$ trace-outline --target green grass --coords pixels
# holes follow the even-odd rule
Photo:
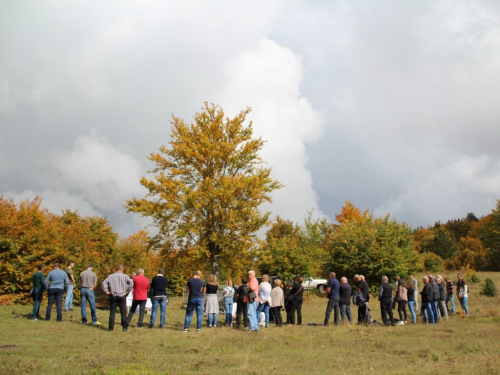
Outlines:
[[[261,329],[258,333],[223,328],[209,329],[204,326],[199,334],[193,327],[188,334],[182,332],[185,311],[181,309],[181,298],[171,298],[168,306],[166,329],[136,329],[137,316],[132,322],[128,332],[122,332],[118,325],[113,332],[107,332],[108,311],[98,310],[98,318],[104,325],[100,328],[81,325],[79,308],[65,314],[63,323],[55,322],[55,310],[52,322],[30,321],[26,317],[31,310],[30,306],[0,306],[0,374],[234,374],[478,374],[496,374],[500,357],[500,299],[480,296],[481,284],[471,284],[469,302],[471,317],[451,316],[450,320],[434,325],[421,324],[392,327],[341,326],[317,327],[305,325],[310,322],[322,322],[327,299],[314,296],[303,304],[303,326]],[[490,276],[498,286],[500,273],[478,273],[482,280]],[[380,320],[379,305],[372,301],[372,318]],[[149,314],[144,320],[149,323]]]

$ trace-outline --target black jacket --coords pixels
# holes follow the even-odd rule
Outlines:
[[[439,301],[445,301],[446,299],[446,290],[445,285],[442,281],[439,285],[438,283],[439,293]]]
[[[385,282],[381,284],[379,291],[379,300],[388,300],[386,299],[392,300],[392,296],[393,288],[391,284],[387,282]]]
[[[422,303],[428,303],[433,302],[433,288],[430,282],[425,284],[423,289],[420,293],[422,297]]]
[[[433,301],[438,301],[439,299],[439,288],[437,283],[436,280],[433,280],[431,283],[433,290]]]
[[[350,305],[351,295],[352,289],[349,283],[345,283],[340,285],[340,304],[345,305]]]

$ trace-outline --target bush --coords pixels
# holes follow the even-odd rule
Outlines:
[[[486,278],[485,281],[485,283],[481,292],[481,294],[487,296],[491,297],[495,297],[498,295],[498,291],[496,286],[492,279],[488,278]]]
[[[422,259],[425,271],[431,271],[435,272],[442,271],[444,267],[443,260],[442,258],[437,255],[433,253],[428,252],[422,254]]]
[[[480,283],[481,281],[481,280],[477,275],[476,273],[472,273],[469,278],[468,281],[471,283]]]

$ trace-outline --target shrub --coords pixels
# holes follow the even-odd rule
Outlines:
[[[492,279],[490,278],[486,278],[485,281],[485,283],[481,292],[481,294],[487,296],[491,297],[495,297],[498,295],[498,291],[496,286]]]
[[[435,272],[442,271],[444,267],[442,258],[437,255],[433,253],[427,252],[429,253],[423,253],[422,256],[423,264],[426,272],[427,271],[431,271]]]
[[[477,275],[476,273],[472,273],[470,276],[468,281],[471,283],[480,283],[481,281],[481,280]]]

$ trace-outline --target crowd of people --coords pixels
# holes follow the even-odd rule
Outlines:
[[[285,324],[302,325],[303,280],[300,276],[284,285],[280,279],[274,279],[271,286],[269,275],[263,275],[260,284],[254,271],[248,271],[248,277],[243,277],[239,286],[235,287],[231,278],[226,279],[222,292],[222,300],[224,307],[224,326],[234,328],[249,327],[250,332],[258,332],[261,315],[263,327],[269,327],[271,317],[278,328]],[[454,294],[455,290],[453,280],[431,275],[423,277],[423,286],[419,292],[417,279],[412,276],[406,281],[397,275],[394,288],[386,276],[382,277],[378,295],[382,320],[385,325],[408,324],[407,306],[411,315],[411,323],[416,324],[419,310],[418,293],[421,297],[420,309],[424,323],[435,324],[455,312]],[[152,305],[149,328],[154,328],[158,309],[160,306],[160,328],[164,328],[168,300],[167,289],[168,281],[162,268],[150,281],[144,275],[144,270],[140,268],[132,278],[123,272],[123,265],[118,265],[115,271],[102,282],[102,290],[108,295],[110,309],[108,331],[114,331],[116,310],[120,310],[122,330],[126,332],[137,308],[139,312],[137,328],[142,328],[149,294]],[[332,310],[334,324],[346,323],[353,324],[352,303],[358,307],[357,322],[368,324],[373,322],[370,311],[370,288],[363,275],[355,275],[352,287],[345,276],[338,280],[335,273],[331,272],[326,290],[327,304],[323,326],[329,326]],[[57,307],[57,321],[63,321],[63,295],[66,291],[65,311],[72,310],[73,292],[77,285],[73,272],[74,262],[70,261],[64,272],[59,263],[55,263],[51,272],[44,278],[44,264],[40,265],[33,276],[33,288],[31,292],[34,302],[31,320],[40,319],[40,306],[45,289],[48,293],[48,302],[45,320],[50,321],[54,302]],[[208,316],[208,328],[217,327],[219,311],[219,283],[215,275],[210,275],[207,283],[203,282],[201,271],[194,271],[186,286],[188,297],[184,326],[184,333],[189,331],[195,310],[197,317],[196,330],[201,331],[204,313]],[[98,280],[91,264],[79,276],[82,324],[87,325],[87,301],[90,306],[92,325],[101,325],[97,318],[94,292]],[[458,272],[456,292],[464,313],[468,315],[468,287],[462,275]],[[131,310],[127,313],[127,296],[133,290]],[[286,320],[283,324],[282,311],[286,311]],[[397,305],[398,319],[393,316]]]

